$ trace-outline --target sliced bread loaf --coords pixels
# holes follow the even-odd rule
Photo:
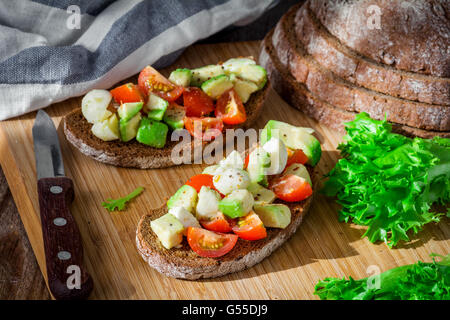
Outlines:
[[[295,5],[279,22],[276,27],[272,39],[273,45],[281,62],[292,74],[297,81],[305,84],[308,90],[320,99],[336,107],[353,112],[368,112],[373,117],[380,119],[386,115],[389,121],[422,129],[440,131],[450,131],[450,108],[446,106],[441,106],[407,100],[390,96],[357,86],[337,76],[317,63],[312,56],[308,54],[303,46],[295,37],[295,32],[290,32],[294,27],[294,20],[297,9]],[[305,11],[307,7],[303,6],[298,11]]]
[[[305,10],[298,10],[295,20],[295,31],[297,35],[296,39],[302,43],[305,49],[317,62],[337,75],[354,84],[389,95],[410,100],[440,105],[450,105],[450,78],[444,78],[404,71],[395,68],[389,65],[382,64],[361,55],[344,45],[325,28],[309,9],[309,4],[305,4]],[[288,32],[294,32],[291,28]]]
[[[344,44],[358,52],[378,62],[389,65],[401,70],[433,75],[440,77],[450,77],[450,1],[444,0],[312,0],[310,4],[311,9],[328,31]]]
[[[294,107],[304,112],[304,113],[329,127],[344,132],[344,123],[353,120],[356,114],[355,112],[350,112],[336,107],[320,99],[308,90],[304,84],[297,81],[281,63],[277,56],[272,44],[272,40],[273,30],[265,38],[262,43],[259,61],[267,70],[272,87],[289,103]],[[450,137],[450,131],[441,132],[425,130],[403,125],[393,123],[393,131],[409,136],[418,136],[424,138],[431,138],[435,136]]]
[[[255,241],[250,241],[239,239],[234,248],[227,254],[219,258],[207,258],[197,255],[190,247],[184,238],[180,248],[165,249],[160,243],[156,235],[152,230],[150,226],[151,221],[167,213],[167,209],[165,206],[154,210],[142,217],[139,222],[136,233],[136,242],[138,250],[142,257],[150,266],[166,276],[192,280],[217,277],[249,268],[258,263],[268,256],[290,238],[296,231],[309,209],[312,200],[312,196],[298,203],[292,203],[282,202],[277,200],[276,202],[285,204],[291,209],[291,222],[285,229],[267,228],[267,238]],[[314,185],[314,176],[312,168],[308,167]]]
[[[64,132],[68,141],[82,153],[93,158],[98,161],[109,164],[122,167],[130,167],[144,169],[169,167],[175,165],[171,156],[173,148],[179,143],[184,143],[183,147],[190,148],[192,153],[191,157],[191,161],[195,160],[193,154],[194,150],[193,145],[193,138],[191,143],[171,141],[169,132],[165,147],[160,149],[147,146],[134,140],[127,142],[123,142],[118,140],[106,142],[98,138],[91,133],[92,124],[88,123],[82,114],[80,109],[76,109],[66,115],[63,120],[64,126]],[[245,105],[247,116],[246,122],[232,128],[246,128],[252,125],[260,114],[270,86],[269,80],[263,89],[256,92],[252,95]]]

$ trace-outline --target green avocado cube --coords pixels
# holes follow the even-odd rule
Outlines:
[[[167,109],[169,105],[168,101],[167,101],[152,93],[151,94],[150,92],[148,101],[146,105],[146,110],[148,113],[148,118],[153,119],[151,120],[161,121],[163,118],[164,114]]]
[[[214,99],[218,99],[224,92],[232,88],[233,88],[233,83],[227,75],[220,75],[206,81],[201,85],[201,89],[209,96]]]
[[[163,120],[172,130],[181,129],[184,127],[184,122],[185,112],[184,108],[173,105],[171,107],[167,109],[163,117]]]
[[[175,194],[167,201],[167,205],[168,209],[175,207],[182,207],[189,211],[189,212],[193,213],[197,203],[198,199],[198,194],[195,188],[188,185],[184,185],[179,188]]]
[[[119,106],[118,111],[119,118],[125,120],[123,121],[127,121],[134,117],[142,108],[144,103],[140,102],[137,102],[133,103],[124,103]]]
[[[136,140],[141,143],[152,147],[159,148],[164,148],[168,131],[168,126],[164,123],[152,120],[148,118],[143,118],[140,125],[137,133]]]
[[[134,115],[131,119],[127,120],[126,121],[123,117],[119,121],[119,127],[120,137],[122,141],[127,142],[135,138],[140,124],[141,118],[142,118],[140,113],[138,111],[138,113]]]
[[[190,85],[192,77],[192,72],[191,70],[186,68],[181,68],[183,69],[177,69],[171,72],[170,76],[169,77],[169,81],[170,81],[175,84],[180,86],[187,87]]]
[[[235,190],[226,196],[226,197],[219,201],[219,209],[222,213],[231,218],[236,218],[244,216],[248,214],[252,209],[254,202],[253,196],[248,190],[244,189]]]
[[[290,224],[291,220],[291,213],[290,208],[283,204],[255,204],[254,209],[255,213],[259,216],[263,223],[265,227],[280,228],[284,229]]]

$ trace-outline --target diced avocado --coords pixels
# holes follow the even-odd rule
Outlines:
[[[286,228],[290,224],[291,220],[291,213],[290,208],[283,204],[254,204],[254,210],[259,217],[262,221],[265,227],[282,228]]]
[[[99,138],[104,141],[110,141],[114,140],[119,139],[119,121],[117,116],[114,112],[109,118],[102,121],[103,122],[98,122],[94,123],[91,129],[92,133]]]
[[[218,209],[219,200],[221,199],[220,194],[216,191],[206,186],[202,186],[199,193],[198,198],[198,202],[196,208],[197,219],[209,219],[216,216]]]
[[[137,102],[133,103],[122,103],[118,109],[118,114],[121,120],[127,121],[134,117],[142,108],[144,103],[140,102]]]
[[[127,121],[124,119],[120,119],[119,124],[120,137],[122,141],[126,142],[131,140],[136,137],[138,129],[140,124],[141,118],[141,113],[138,112],[134,117]]]
[[[202,174],[206,174],[215,175],[215,172],[221,167],[218,165],[211,165],[213,166],[209,166],[203,169]]]
[[[175,84],[180,86],[187,87],[190,85],[192,77],[192,72],[190,69],[184,68],[182,69],[177,69],[171,72],[170,76],[169,77],[169,81],[170,81]]]
[[[239,73],[241,70],[243,66],[250,65],[254,65],[257,63],[251,58],[232,58],[221,64],[224,68],[226,73]]]
[[[275,199],[276,197],[274,193],[270,190],[266,188],[265,188],[257,183],[251,183],[249,187],[247,188],[252,194],[254,198],[255,204],[272,203]]]
[[[208,65],[203,67],[190,70],[192,71],[192,77],[190,85],[193,86],[201,86],[203,82],[204,82],[214,77],[224,74],[224,68],[220,65]]]
[[[162,148],[165,146],[168,130],[168,126],[161,122],[152,120],[148,118],[142,118],[137,134],[136,139],[139,142],[146,145],[157,148]]]
[[[238,77],[244,80],[250,81],[255,83],[258,87],[258,89],[262,89],[265,85],[267,81],[267,73],[265,69],[261,66],[257,65],[244,65],[241,69],[237,74]]]
[[[252,93],[258,91],[258,86],[254,83],[250,81],[242,80],[238,78],[234,81],[234,89],[240,98],[243,103],[246,103],[249,99]]]
[[[209,96],[214,99],[217,99],[221,94],[230,89],[234,86],[232,82],[227,75],[219,75],[219,76],[212,78],[211,79],[204,82],[201,86],[202,90]]]
[[[149,95],[148,101],[145,107],[145,110],[147,111],[149,119],[160,121],[163,119],[164,114],[167,109],[169,105],[168,101],[150,92]]]
[[[181,129],[184,127],[184,122],[185,112],[184,108],[178,106],[172,105],[166,110],[166,111],[163,117],[163,120],[172,130]]]
[[[251,182],[258,183],[266,187],[268,184],[266,173],[266,169],[270,167],[271,162],[269,153],[266,152],[262,147],[258,147],[250,153],[247,168]]]
[[[294,150],[301,149],[308,158],[308,163],[312,166],[316,165],[320,159],[322,152],[320,142],[311,134],[313,130],[309,128],[296,127],[286,123],[274,120],[269,120],[261,132],[260,139],[260,143],[263,144],[273,137],[277,137],[282,140],[287,147]]]
[[[252,209],[254,202],[253,195],[248,190],[244,189],[235,190],[228,195],[226,197],[219,201],[219,209],[222,213],[231,218],[236,218],[244,216],[248,214]]]
[[[175,217],[172,214],[168,213],[155,220],[151,221],[150,225],[153,231],[157,236],[161,243],[166,249],[170,249],[181,244],[183,238],[183,234],[184,228],[182,223]]]
[[[312,182],[308,171],[306,167],[303,165],[298,163],[294,163],[289,166],[288,166],[283,174],[292,174],[300,177],[304,179],[309,182],[309,183],[312,187]]]
[[[190,212],[193,213],[198,199],[198,195],[196,189],[188,185],[184,185],[178,189],[176,193],[167,201],[167,205],[168,209],[175,207],[183,207]]]

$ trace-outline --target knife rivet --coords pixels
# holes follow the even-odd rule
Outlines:
[[[54,225],[59,226],[63,226],[67,224],[67,220],[63,218],[59,217],[57,219],[56,217],[53,221]]]
[[[69,252],[65,251],[59,251],[57,255],[58,259],[63,260],[69,260],[71,258],[71,254]]]
[[[50,192],[54,194],[59,194],[64,190],[59,186],[53,186],[51,187],[50,188]]]

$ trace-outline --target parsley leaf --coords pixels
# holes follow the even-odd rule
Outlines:
[[[127,203],[128,202],[142,193],[144,189],[143,187],[139,187],[126,196],[122,198],[116,199],[108,199],[104,202],[102,202],[102,206],[108,210],[109,211],[114,211],[117,209],[118,211],[122,211]]]
[[[416,138],[412,139],[399,134],[392,133],[392,126],[386,120],[380,121],[371,119],[367,113],[359,113],[353,121],[346,123],[347,134],[344,138],[344,142],[338,146],[343,157],[329,173],[322,191],[329,196],[336,196],[338,203],[343,206],[338,215],[341,221],[350,222],[369,227],[364,235],[372,242],[383,241],[391,247],[397,245],[400,240],[409,241],[408,231],[418,232],[424,224],[437,221],[448,212],[439,213],[432,211],[432,204],[444,205],[450,201],[450,139],[441,138],[427,139]]]
[[[378,284],[374,284],[373,276],[358,280],[350,279],[326,278],[318,282],[315,288],[314,294],[318,295],[322,300],[422,300],[450,300],[450,254],[444,257],[433,253],[433,263],[424,263],[419,261],[415,264],[403,266],[389,270],[380,274],[378,280]],[[434,257],[439,256],[443,260],[436,262]]]

